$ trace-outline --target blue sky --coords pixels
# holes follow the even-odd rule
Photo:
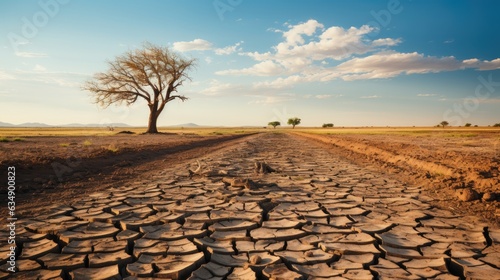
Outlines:
[[[187,57],[197,59],[197,67],[192,73],[192,82],[184,85],[179,92],[190,98],[187,102],[175,101],[169,103],[159,119],[159,126],[189,123],[230,126],[253,125],[260,126],[275,120],[285,123],[289,117],[300,117],[304,126],[319,126],[324,123],[333,123],[337,126],[432,126],[445,119],[453,125],[473,124],[487,125],[500,122],[500,23],[496,18],[500,5],[499,1],[412,1],[408,0],[362,1],[252,1],[248,0],[160,1],[6,0],[0,2],[0,121],[9,123],[42,122],[50,124],[122,122],[138,126],[146,126],[148,111],[145,101],[141,100],[131,107],[111,107],[102,110],[93,104],[90,94],[80,89],[81,84],[95,73],[106,70],[106,62],[127,51],[140,48],[145,41],[169,47]]]

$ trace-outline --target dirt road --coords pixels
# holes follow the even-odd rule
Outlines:
[[[17,221],[16,239],[18,247],[15,274],[8,274],[7,256],[10,247],[1,246],[0,278],[37,279],[147,279],[151,277],[181,279],[371,279],[500,279],[500,230],[481,222],[477,217],[460,215],[432,206],[434,199],[419,187],[406,185],[385,175],[354,164],[332,153],[319,144],[295,135],[266,133],[251,136],[223,149],[216,150],[190,161],[189,167],[180,165],[143,176],[120,186],[89,194],[69,205],[56,205],[46,213]],[[8,232],[2,232],[2,240],[8,240]]]

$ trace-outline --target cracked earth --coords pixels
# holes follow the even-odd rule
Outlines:
[[[0,247],[0,279],[149,279],[156,278],[179,279],[500,279],[500,230],[481,223],[477,217],[459,215],[432,205],[434,198],[424,194],[422,187],[409,186],[376,172],[351,163],[299,136],[288,134],[265,133],[252,136],[226,149],[208,154],[189,164],[185,169],[167,170],[151,177],[89,195],[75,203],[58,205],[42,214],[17,221],[17,249],[16,274],[7,273],[9,245]],[[7,241],[8,233],[2,230],[0,238]]]

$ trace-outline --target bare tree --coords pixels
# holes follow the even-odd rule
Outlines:
[[[159,116],[164,109],[166,104],[174,99],[187,100],[188,98],[182,95],[175,94],[184,81],[191,79],[187,72],[194,67],[195,60],[189,59],[185,59],[165,47],[160,47],[149,43],[145,43],[143,48],[130,51],[118,57],[113,61],[108,62],[109,68],[106,72],[96,73],[93,78],[87,81],[81,88],[90,91],[95,98],[95,103],[105,108],[112,104],[120,104],[124,103],[128,106],[134,103],[140,98],[146,99],[150,111],[147,133],[158,133],[157,126],[157,121]]]

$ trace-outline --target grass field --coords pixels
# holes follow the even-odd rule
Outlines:
[[[332,135],[347,135],[351,134],[370,135],[384,135],[427,136],[458,137],[474,137],[484,133],[498,133],[500,137],[500,128],[486,127],[449,127],[445,128],[429,127],[364,127],[330,128],[303,127],[298,126],[294,129],[287,127],[270,128],[256,127],[213,127],[191,128],[183,128],[179,127],[173,128],[158,128],[161,133],[190,134],[194,134],[203,136],[216,135],[227,135],[260,132],[301,132]],[[137,127],[115,128],[114,132],[106,128],[95,127],[97,128],[0,128],[0,142],[21,141],[23,137],[52,136],[112,136],[122,131],[132,131],[134,136],[146,132],[146,127]]]
[[[114,132],[106,128],[91,128],[85,127],[87,128],[0,128],[0,143],[3,138],[5,142],[24,137],[51,136],[112,136],[117,134],[122,131],[128,131],[133,132],[132,136],[146,132],[146,127],[137,127],[115,128]],[[225,135],[246,133],[250,133],[265,130],[262,128],[236,128],[214,127],[208,127],[206,128],[158,128],[159,132],[164,133],[187,134],[193,134],[205,136],[210,135]]]
[[[332,135],[347,135],[351,134],[356,135],[393,135],[406,136],[425,137],[429,136],[436,137],[457,137],[462,138],[475,137],[481,134],[496,133],[500,138],[500,128],[484,127],[477,127],[473,128],[469,127],[449,127],[445,128],[429,127],[396,127],[392,128],[380,127],[362,127],[358,128],[296,128],[295,130],[299,132]]]

